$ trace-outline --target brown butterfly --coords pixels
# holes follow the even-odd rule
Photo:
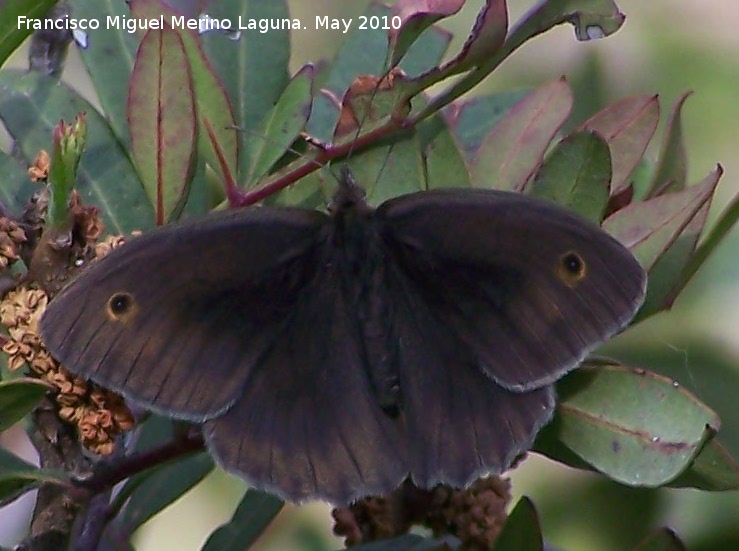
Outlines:
[[[409,475],[420,488],[442,483],[463,487],[485,473],[500,473],[531,446],[536,433],[552,418],[555,401],[553,383],[578,365],[590,351],[626,325],[643,302],[647,275],[626,248],[598,227],[557,206],[514,193],[485,190],[443,190],[415,193],[389,200],[375,210],[367,205],[360,188],[345,174],[328,214],[299,208],[251,207],[151,231],[96,262],[51,302],[41,324],[46,346],[69,370],[123,394],[128,400],[170,417],[202,424],[209,448],[224,468],[245,478],[252,485],[295,501],[319,498],[342,504],[364,495],[388,493]]]

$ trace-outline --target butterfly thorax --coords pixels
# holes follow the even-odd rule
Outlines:
[[[378,402],[382,409],[393,418],[398,415],[402,406],[399,383],[400,377],[397,361],[397,336],[394,330],[393,301],[387,290],[387,253],[383,250],[384,244],[372,215],[374,211],[352,185],[356,186],[351,180],[348,185],[340,185],[332,204],[332,235],[330,241],[331,269],[337,271],[347,306],[355,317],[357,325],[355,330],[359,337],[362,363]]]

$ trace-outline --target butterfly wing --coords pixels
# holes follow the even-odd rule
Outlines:
[[[315,211],[250,208],[209,217],[193,223],[164,227],[135,239],[96,262],[51,301],[40,325],[46,347],[72,372],[114,390],[152,410],[183,419],[201,421],[224,412],[240,394],[253,366],[272,348],[297,295],[312,276],[314,254],[319,235],[330,219]]]
[[[463,488],[484,474],[498,474],[510,467],[516,457],[530,448],[539,429],[551,419],[555,405],[553,387],[547,386],[524,393],[516,393],[505,389],[483,373],[478,364],[473,350],[461,343],[448,326],[446,316],[431,307],[415,282],[399,271],[388,275],[387,287],[396,299],[394,303],[395,330],[399,340],[398,357],[403,420],[409,445],[412,478],[418,486],[429,488],[440,482]]]
[[[621,244],[599,228],[553,204],[511,193],[482,190],[440,190],[401,197],[382,204],[376,213],[377,224],[390,255],[412,282],[412,287],[461,344],[473,350],[478,363],[492,379],[511,391],[527,391],[550,384],[578,365],[591,350],[625,326],[643,302],[647,276],[632,255]]]
[[[368,374],[362,367],[363,353],[353,304],[349,304],[336,262],[321,259],[315,282],[305,289],[294,309],[277,346],[266,355],[248,380],[243,397],[223,416],[209,421],[204,428],[209,448],[226,469],[238,473],[255,486],[295,501],[320,498],[336,503],[345,503],[369,494],[384,494],[397,487],[409,471],[405,445],[395,422],[384,413],[372,391]],[[337,250],[326,248],[327,254],[335,254]]]

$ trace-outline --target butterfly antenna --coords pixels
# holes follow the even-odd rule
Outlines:
[[[361,132],[371,112],[372,106],[382,83],[388,78],[394,67],[390,65],[390,58],[391,52],[389,47],[386,52],[386,56],[383,62],[384,71],[374,87],[370,96],[368,107],[362,115],[361,119],[357,123],[357,127],[349,149],[345,157],[346,162],[350,159],[361,134]],[[352,176],[345,162],[339,180],[339,186],[352,184],[358,187]],[[389,160],[390,151],[388,151],[375,180],[372,186],[376,185]],[[362,197],[364,197],[364,191]]]
[[[305,153],[301,152],[290,146],[286,146],[278,141],[255,130],[233,125],[229,125],[227,128],[248,134],[261,139],[268,143],[269,143],[278,147],[284,147],[286,152],[292,153],[297,157],[303,157]],[[327,163],[322,163],[314,159],[309,159],[309,162],[320,169],[326,167]],[[307,143],[320,147],[320,145],[316,145],[315,141],[307,135],[300,135]]]

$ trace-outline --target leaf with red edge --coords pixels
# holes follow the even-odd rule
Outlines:
[[[680,540],[674,531],[667,527],[663,527],[650,534],[636,545],[632,551],[685,551],[686,547]]]
[[[576,38],[581,41],[599,39],[614,33],[624,24],[625,17],[613,0],[548,0],[540,3],[522,18],[511,32],[505,48],[508,54],[531,38],[549,30],[553,27],[567,22],[574,26]]]
[[[444,66],[443,70],[447,70],[451,67],[456,67],[453,72],[460,72],[476,66],[486,61],[499,51],[505,40],[508,28],[508,17],[507,2],[503,0],[487,0],[477,16],[471,32],[468,36],[458,56],[457,56]]]
[[[530,177],[542,163],[543,157],[552,139],[566,121],[572,108],[573,98],[571,88],[563,77],[540,87],[515,104],[487,135],[479,147],[471,164],[473,185],[477,187],[522,191]]]
[[[518,101],[522,100],[531,90],[515,90],[473,97],[456,101],[449,105],[443,112],[444,118],[467,162],[471,162],[485,137],[490,131]]]
[[[464,4],[466,0],[400,0],[392,6],[390,18],[400,18],[400,25],[391,25],[388,34],[391,53],[391,67],[395,66],[404,57],[408,50],[421,34],[425,30],[434,23],[459,11]]]
[[[606,140],[610,147],[613,169],[611,185],[611,193],[617,193],[628,184],[628,178],[641,159],[656,129],[659,118],[659,102],[657,96],[649,96],[641,95],[622,99],[598,112],[582,125],[581,129],[597,131]]]
[[[683,189],[686,183],[688,159],[683,135],[681,111],[685,101],[693,92],[686,92],[677,99],[671,110],[651,183],[647,195],[649,197]]]
[[[162,30],[150,30],[144,36],[138,50],[129,85],[128,113],[133,155],[139,175],[154,207],[157,225],[163,225],[186,200],[190,182],[192,162],[196,144],[196,117],[192,86],[187,58],[182,41],[178,33],[166,28]]]
[[[671,308],[675,300],[690,279],[683,277],[683,272],[693,258],[698,243],[706,223],[709,211],[716,188],[722,172],[718,170],[708,175],[702,182],[690,188],[702,186],[703,192],[701,196],[703,200],[700,207],[678,237],[658,260],[649,272],[650,282],[645,302],[637,318],[642,319],[654,313]]]
[[[701,182],[682,191],[672,193],[629,205],[605,220],[603,228],[627,246],[650,275],[646,303],[650,303],[650,292],[656,297],[657,289],[664,286],[661,280],[652,277],[656,265],[681,237],[679,247],[684,250],[679,256],[680,262],[684,265],[690,257],[700,232],[701,220],[704,216],[722,172],[719,166]],[[674,267],[666,274],[670,277],[680,273]],[[648,306],[640,315],[644,316],[649,310]],[[696,227],[689,226],[696,219]],[[664,299],[664,289],[662,293]]]
[[[561,443],[597,470],[617,481],[634,486],[656,487],[674,480],[691,465],[698,454],[718,430],[721,421],[716,414],[691,393],[669,378],[637,368],[617,365],[599,365],[591,364],[574,371],[557,384],[559,402],[555,420],[547,430]],[[536,448],[541,451],[541,445],[539,440]]]
[[[705,445],[688,469],[677,478],[669,483],[668,487],[679,488],[696,488],[708,491],[728,491],[739,490],[739,465],[715,436]]]
[[[194,30],[186,30],[179,27],[173,30],[178,33],[182,41],[188,60],[197,109],[200,130],[198,148],[209,164],[227,184],[234,181],[238,164],[238,145],[232,108],[225,89],[203,52],[199,38]],[[163,14],[165,21],[171,21],[171,17],[183,15],[156,0],[131,0],[130,4],[133,17],[146,18],[156,18]]]

